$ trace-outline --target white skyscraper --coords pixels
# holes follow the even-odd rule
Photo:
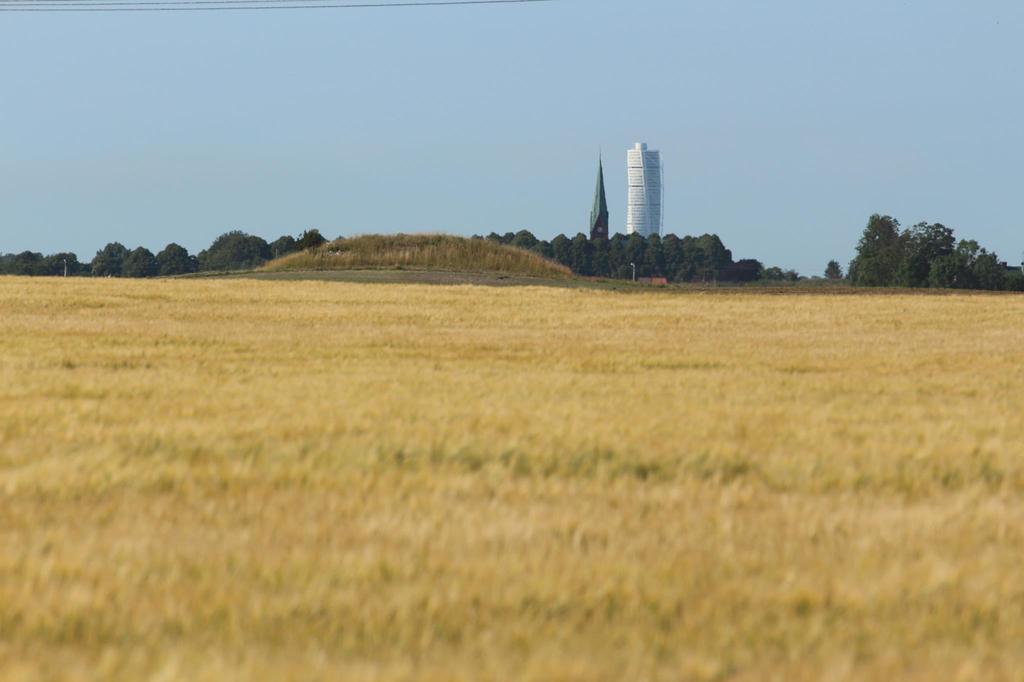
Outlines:
[[[637,233],[645,237],[653,235],[661,235],[663,224],[663,198],[662,165],[660,152],[648,150],[647,144],[637,143],[635,147],[627,152],[628,180],[629,187],[627,217],[627,234]]]

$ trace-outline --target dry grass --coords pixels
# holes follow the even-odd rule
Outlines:
[[[565,278],[573,276],[569,269],[528,251],[484,240],[442,235],[400,235],[372,235],[337,240],[315,249],[289,255],[266,264],[261,270],[268,271],[320,270],[342,270],[376,268],[403,268],[494,273],[552,278]]]
[[[48,280],[0,279],[0,680],[489,680],[860,680],[1017,680],[1024,665],[1024,346],[1021,342],[1024,297],[670,295],[541,288],[366,286],[323,282]]]

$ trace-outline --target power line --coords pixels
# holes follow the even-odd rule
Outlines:
[[[11,7],[68,7],[81,6],[86,7],[119,6],[126,5],[130,6],[197,5],[246,5],[302,3],[325,3],[331,0],[0,0],[0,8]],[[365,8],[369,6],[376,7],[394,6],[381,0],[378,4],[359,3],[349,2],[342,6],[346,7]],[[452,0],[448,2],[439,2],[438,5],[451,4],[462,4]],[[428,3],[421,2],[409,4],[423,5]]]
[[[195,4],[248,4],[302,2],[315,3],[332,1],[330,0],[0,0],[0,7],[67,6],[160,5]],[[491,4],[518,4],[524,2],[554,1],[552,0],[333,0],[333,4],[341,6],[358,8],[379,7],[398,7]]]
[[[107,6],[186,5],[248,5],[328,2],[330,0],[0,0],[0,8],[11,7],[67,7],[82,6],[86,7]],[[362,3],[356,5],[346,3],[345,7],[364,7]],[[377,4],[373,7],[380,7],[385,5]]]
[[[326,0],[321,3],[314,0],[159,0],[152,2],[129,0],[103,1],[94,2],[78,0],[57,1],[17,0],[0,0],[0,12],[76,13],[89,12],[227,11],[306,9],[354,9],[426,7],[529,4],[554,2],[558,0],[428,0],[421,2],[406,1],[402,2],[360,3],[339,4]],[[282,4],[303,2],[308,4]]]

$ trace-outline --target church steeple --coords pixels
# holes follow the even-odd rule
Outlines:
[[[598,239],[607,240],[609,236],[609,215],[606,196],[603,173],[603,159],[599,158],[599,168],[594,200],[590,221],[590,239],[594,240]]]

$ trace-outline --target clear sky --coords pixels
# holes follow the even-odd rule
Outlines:
[[[593,195],[598,149],[604,150],[613,231],[625,230],[625,150],[641,139],[664,153],[667,233],[717,232],[736,255],[819,275],[830,257],[846,263],[871,212],[891,213],[905,224],[939,220],[1015,262],[1024,250],[1024,213],[1020,206],[1024,144],[1024,4],[1017,0],[562,0],[549,4],[459,8],[99,14],[0,14],[0,252],[74,250],[86,261],[108,240],[158,250],[172,239],[196,251],[230,228],[271,238],[316,226],[328,236],[426,230],[466,234],[530,229],[542,238],[585,230]]]

